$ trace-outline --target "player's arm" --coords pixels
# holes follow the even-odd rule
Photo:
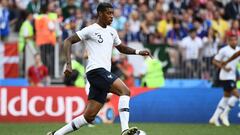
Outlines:
[[[213,66],[214,64],[217,68],[221,69],[223,67],[221,62],[215,59],[212,60]]]
[[[151,58],[151,53],[147,50],[137,50],[126,46],[122,44],[121,44],[117,46],[115,46],[118,50],[120,52],[126,54],[133,54],[145,56],[150,56]]]
[[[222,69],[228,72],[232,70],[231,69],[230,67],[224,67],[226,66],[222,64],[223,60],[224,56],[225,58],[225,53],[227,53],[226,50],[222,49],[221,48],[214,58],[212,62],[214,66],[215,65],[217,68]]]
[[[71,74],[72,70],[71,65],[71,48],[72,44],[76,43],[81,41],[81,40],[77,34],[73,34],[75,35],[72,35],[64,40],[64,46],[63,46],[65,58],[66,58],[66,64],[67,64],[65,72],[64,72],[67,76]]]
[[[212,62],[217,68],[221,69],[221,68],[228,72],[231,71],[231,68],[226,68],[228,67],[223,66],[222,62],[215,59],[214,58]]]
[[[224,66],[228,63],[240,56],[240,51],[236,51],[238,52],[234,53],[234,55],[233,55],[226,61],[221,64]]]

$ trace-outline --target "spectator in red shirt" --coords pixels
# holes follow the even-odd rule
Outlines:
[[[133,87],[134,85],[134,78],[133,74],[134,70],[133,71],[133,66],[129,63],[126,55],[120,55],[120,59],[118,64],[117,65],[117,66],[123,74],[123,80],[125,84],[129,87]]]
[[[35,54],[34,59],[35,57],[35,64],[30,67],[29,66],[28,72],[28,76],[29,82],[31,86],[46,86],[50,84],[50,78],[49,76],[47,67],[44,65],[43,65],[40,54],[36,53],[38,54]]]

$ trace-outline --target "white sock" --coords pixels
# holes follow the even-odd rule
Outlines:
[[[73,132],[73,131],[78,129],[83,126],[87,124],[87,122],[82,114],[81,116],[77,117],[74,119],[69,123],[60,129],[55,132],[54,135],[64,135],[68,133]]]
[[[231,109],[232,108],[233,108],[238,100],[239,99],[235,96],[232,96],[228,101],[227,107],[225,109],[223,113],[224,115],[228,115]]]
[[[128,123],[129,121],[129,105],[130,97],[125,95],[124,96],[120,96],[119,101],[119,102],[118,106],[120,119],[121,123],[121,127],[122,131],[127,130],[125,129],[129,129]]]
[[[221,113],[223,112],[227,105],[229,98],[227,97],[222,97],[218,104],[218,105],[212,117],[214,119],[218,119]]]

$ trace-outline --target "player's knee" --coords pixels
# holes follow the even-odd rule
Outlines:
[[[129,89],[128,88],[126,89],[124,91],[123,90],[121,95],[125,95],[130,96],[131,93]]]

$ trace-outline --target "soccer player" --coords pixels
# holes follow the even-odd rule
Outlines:
[[[130,91],[128,87],[118,78],[114,74],[110,72],[111,67],[111,63],[112,47],[116,47],[121,53],[130,54],[135,54],[145,56],[150,56],[150,52],[146,50],[136,50],[128,47],[122,44],[120,40],[116,30],[109,26],[112,22],[113,18],[113,8],[111,4],[107,3],[100,3],[97,8],[98,19],[95,23],[78,31],[73,35],[67,38],[64,42],[64,51],[65,53],[67,66],[65,72],[66,77],[70,75],[72,71],[70,54],[71,56],[71,45],[77,42],[81,42],[85,45],[88,52],[88,60],[86,68],[86,75],[88,80],[90,84],[90,91],[88,97],[88,103],[83,115],[79,116],[74,119],[69,123],[63,127],[56,131],[48,133],[48,135],[64,135],[71,132],[76,130],[85,125],[94,121],[95,117],[99,111],[102,107],[106,100],[107,93],[110,92],[120,96],[118,106],[121,125],[121,135],[133,135],[139,130],[135,127],[129,128],[128,121],[129,123],[129,109]]]
[[[232,55],[229,59],[223,62],[222,61],[222,66],[224,66],[228,63],[237,58],[240,56],[240,51],[238,51]]]
[[[228,118],[229,111],[230,111],[232,107],[234,107],[239,98],[239,94],[237,89],[236,86],[236,70],[239,59],[235,59],[227,64],[226,65],[226,66],[222,64],[222,62],[228,60],[232,55],[240,50],[240,49],[237,45],[238,41],[238,39],[237,35],[233,34],[229,35],[228,36],[228,45],[220,49],[218,53],[215,57],[213,61],[213,64],[217,66],[219,68],[221,68],[219,76],[220,83],[224,90],[224,95],[220,101],[217,107],[215,112],[211,118],[209,122],[216,125],[216,126],[220,126],[219,119],[220,118],[222,122],[225,126],[230,126],[230,124]]]

